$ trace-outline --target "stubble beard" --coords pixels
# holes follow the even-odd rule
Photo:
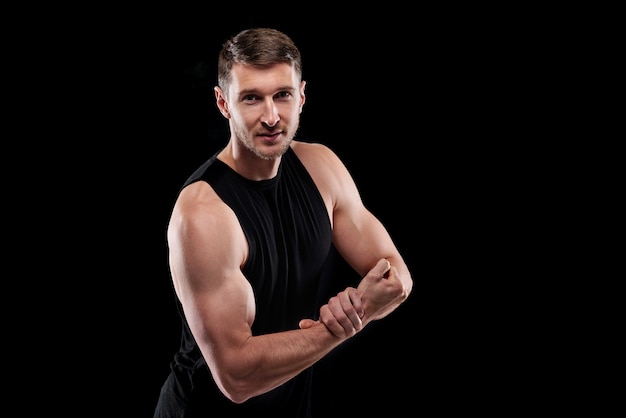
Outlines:
[[[296,133],[287,135],[287,140],[282,142],[279,148],[272,148],[270,152],[264,152],[264,150],[254,145],[254,135],[244,131],[243,129],[235,128],[234,130],[235,136],[240,143],[249,151],[257,157],[268,161],[276,159],[282,156],[288,149]]]

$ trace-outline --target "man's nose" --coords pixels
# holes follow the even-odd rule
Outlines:
[[[277,107],[275,105],[274,100],[268,99],[265,103],[264,107],[264,111],[262,117],[262,122],[271,127],[275,126],[279,122],[280,118]]]

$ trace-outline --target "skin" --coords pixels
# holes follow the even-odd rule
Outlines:
[[[334,152],[323,145],[293,141],[305,100],[305,84],[290,64],[281,63],[262,68],[234,64],[232,81],[224,90],[215,86],[216,103],[223,116],[228,119],[231,137],[218,158],[246,178],[253,180],[270,179],[276,175],[283,153],[291,146],[312,176],[324,200],[333,229],[333,242],[340,253],[362,278],[356,289],[348,288],[333,297],[321,308],[319,322],[304,317],[298,329],[264,335],[253,335],[251,329],[255,316],[255,298],[251,287],[241,270],[248,256],[247,242],[235,215],[206,182],[196,182],[185,188],[176,201],[167,231],[170,265],[174,286],[193,334],[221,391],[234,402],[239,403],[277,387],[312,365],[372,321],[385,317],[407,298],[412,288],[412,279],[407,267],[383,225],[364,206],[352,177]]]

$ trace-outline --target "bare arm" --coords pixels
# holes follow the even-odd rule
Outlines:
[[[345,340],[331,333],[326,326],[318,323],[304,329],[257,336],[252,335],[251,328],[255,315],[255,303],[252,289],[240,269],[247,256],[247,246],[243,232],[231,210],[218,199],[212,189],[205,182],[197,182],[183,190],[174,208],[168,229],[169,260],[174,286],[193,334],[217,384],[225,395],[234,402],[240,403],[251,397],[264,393],[282,384],[313,364]]]
[[[320,144],[297,143],[294,148],[311,173],[325,200],[333,223],[333,242],[340,253],[351,266],[361,275],[362,279],[357,288],[359,296],[350,299],[359,301],[359,306],[355,305],[355,311],[364,311],[358,314],[363,324],[355,324],[355,330],[359,330],[371,321],[383,318],[393,311],[405,301],[412,289],[413,281],[407,266],[383,224],[364,206],[356,185],[345,166],[331,150]],[[343,302],[334,302],[343,306],[344,315],[349,311],[343,294]],[[328,321],[332,324],[332,317],[342,316],[338,309],[334,315],[327,314]],[[324,322],[324,311],[331,308],[325,305],[320,311],[320,319]],[[385,195],[380,197],[394,203],[389,196]]]

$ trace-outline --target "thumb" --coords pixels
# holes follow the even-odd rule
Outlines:
[[[311,327],[320,321],[316,321],[311,319],[303,319],[299,321],[299,325],[300,329],[306,329]]]
[[[388,271],[390,270],[391,266],[390,262],[387,259],[383,258],[378,261],[376,265],[371,271],[376,277],[377,279],[381,279],[385,277]]]

